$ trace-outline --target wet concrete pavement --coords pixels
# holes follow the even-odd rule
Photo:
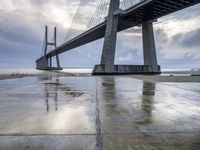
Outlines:
[[[116,77],[110,76],[105,77],[101,76],[93,77],[54,77],[43,76],[39,77],[29,77],[18,79],[6,80],[0,81],[0,150],[24,150],[28,149],[33,150],[94,150],[98,149],[109,150],[189,150],[198,150],[200,146],[200,83],[153,83],[135,79],[127,76],[120,76]]]

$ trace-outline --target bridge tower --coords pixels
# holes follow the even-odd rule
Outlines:
[[[93,74],[113,74],[115,71],[115,67],[114,63],[115,57],[116,44],[118,27],[118,14],[115,12],[118,12],[120,4],[120,0],[110,0],[109,12],[108,12],[106,28],[105,34],[104,41],[103,49],[101,59],[101,63],[100,65],[96,65],[93,71]]]
[[[116,65],[114,64],[115,58],[115,53],[117,36],[119,17],[119,15],[124,12],[119,8],[120,4],[120,0],[110,0],[109,12],[108,14],[106,28],[104,42],[101,60],[101,64],[94,67],[93,72],[92,74],[96,75],[100,74],[156,74],[160,73],[160,66],[157,65],[157,59],[155,45],[153,27],[152,21],[144,21],[142,24],[143,45],[144,61],[144,65]]]
[[[41,58],[43,59],[40,59],[36,60],[36,68],[40,70],[62,70],[61,66],[60,68],[60,63],[58,55],[56,55],[56,59],[57,67],[53,67],[52,64],[52,56],[48,56],[48,57],[46,56],[48,48],[48,46],[54,46],[55,50],[57,47],[57,30],[55,26],[54,31],[54,33],[52,42],[49,42],[48,39],[48,28],[49,27],[45,26],[45,34],[44,45],[43,56],[45,56]]]

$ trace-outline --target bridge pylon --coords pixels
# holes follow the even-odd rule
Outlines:
[[[119,19],[120,14],[124,12],[119,8],[120,4],[120,0],[110,0],[109,12],[108,15],[106,24],[106,28],[104,41],[103,50],[100,64],[95,66],[92,73],[94,75],[118,74],[159,74],[160,72],[160,66],[157,65],[157,59],[155,45],[152,21],[145,21],[142,25],[143,45],[144,61],[144,65],[116,65],[114,64],[115,60],[115,56],[116,44],[118,27]]]
[[[56,58],[57,67],[53,67],[52,64],[52,56],[47,57],[46,54],[47,54],[48,46],[54,46],[56,50],[57,46],[57,30],[55,26],[54,31],[53,39],[50,43],[48,40],[48,28],[49,27],[45,26],[45,31],[44,46],[42,52],[43,57],[40,59],[36,60],[36,68],[40,70],[62,70],[61,66],[60,68],[60,63],[59,58],[57,53]]]
[[[156,52],[154,36],[153,25],[153,21],[146,21],[142,23],[142,29],[143,45],[143,52],[144,62],[144,66],[149,66],[150,68],[149,73],[161,73],[161,71],[160,67],[157,62],[157,56]]]

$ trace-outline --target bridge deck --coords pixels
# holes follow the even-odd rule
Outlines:
[[[160,17],[164,16],[177,11],[191,6],[196,4],[200,2],[200,0],[146,0],[126,10],[125,13],[121,14],[119,18],[119,25],[118,30],[119,32],[134,26],[140,25],[142,22],[156,19]],[[104,22],[87,31],[83,33],[71,40],[58,47],[37,60],[38,61],[44,57],[48,58],[72,49],[83,45],[94,41],[104,37],[105,33],[106,26],[106,22]]]

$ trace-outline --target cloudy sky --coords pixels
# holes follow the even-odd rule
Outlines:
[[[35,60],[41,55],[41,51],[44,35],[44,26],[48,24],[50,35],[48,36],[52,36],[53,27],[56,26],[58,30],[58,43],[62,43],[65,38],[66,34],[70,35],[72,31],[76,33],[80,33],[86,30],[91,17],[94,16],[96,3],[94,0],[82,0],[81,4],[78,0],[4,0],[0,0],[0,67],[35,67]],[[164,68],[200,67],[200,6],[199,4],[186,9],[161,18],[154,25],[155,38],[159,64]],[[141,30],[135,29],[131,30],[125,31],[118,33],[116,56],[116,64],[143,64]],[[103,45],[103,39],[102,39],[70,51],[60,55],[61,62],[61,66],[66,67],[92,67],[96,64],[99,64]],[[74,15],[79,5],[80,6],[78,10],[80,14],[74,18]],[[73,17],[76,21],[72,24]],[[70,27],[71,31],[67,31]]]

